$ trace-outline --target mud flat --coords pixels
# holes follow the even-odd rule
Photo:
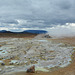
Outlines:
[[[73,64],[74,61],[73,60],[74,57],[73,56],[75,48],[75,46],[68,43],[68,44],[63,43],[65,42],[56,42],[56,40],[44,38],[39,39],[35,38],[36,39],[32,38],[34,39],[18,38],[0,38],[0,74],[3,75],[26,75],[25,71],[30,67],[30,66],[35,65],[35,69],[37,73],[33,74],[36,75],[40,72],[41,75],[42,73],[43,75],[46,74],[44,75],[48,74],[50,75],[51,73],[51,75],[57,72],[58,72],[57,75],[58,73],[59,75],[58,69],[60,72],[64,72],[65,69],[66,71],[67,66],[71,66],[69,65]],[[44,73],[42,72],[46,72],[46,73],[43,74]],[[62,75],[64,73],[60,74]],[[17,73],[20,72],[19,74]]]

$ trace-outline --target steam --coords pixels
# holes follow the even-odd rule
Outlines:
[[[75,23],[67,23],[64,25],[58,25],[54,27],[50,28],[47,28],[47,30],[50,36],[59,37],[70,37],[75,36]]]
[[[40,26],[39,22],[37,27],[36,25],[35,28],[33,24],[29,23],[30,24],[32,25],[28,25],[30,26],[30,28],[27,26],[23,27],[21,27],[23,23],[24,24],[27,23],[27,21],[23,22],[24,21],[21,22],[17,24],[8,24],[9,27],[5,27],[4,25],[4,27],[0,27],[0,30],[6,30],[16,32],[21,32],[25,30],[43,30],[48,31],[48,34],[53,37],[70,37],[75,36],[75,23],[67,23],[63,25],[52,25],[53,27],[49,27],[51,26],[50,24],[48,28],[48,26],[44,25],[46,26],[44,28],[43,25]],[[42,26],[42,28],[40,27]],[[20,27],[19,28],[19,26],[20,26]],[[21,23],[22,23],[22,24],[21,24]]]

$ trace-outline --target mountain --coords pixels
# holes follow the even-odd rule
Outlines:
[[[28,33],[39,34],[44,34],[48,32],[44,30],[26,30],[24,31],[23,32],[23,33],[27,32]]]
[[[24,33],[28,34],[26,33],[38,34],[44,34],[48,32],[44,30],[26,30],[22,32],[14,32],[3,30],[1,30],[0,33],[22,33],[26,34]]]
[[[13,32],[5,30],[1,30],[0,33],[13,33]]]
[[[5,30],[1,30],[0,32],[3,33],[8,32]]]

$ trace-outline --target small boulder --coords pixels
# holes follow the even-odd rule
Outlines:
[[[35,73],[35,65],[31,66],[29,69],[28,68],[26,72],[29,73]]]
[[[51,38],[51,36],[49,36],[48,34],[43,37],[45,38]]]
[[[4,64],[6,63],[1,63],[2,66],[6,65]]]

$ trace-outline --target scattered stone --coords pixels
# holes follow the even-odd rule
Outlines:
[[[45,38],[51,38],[51,36],[49,36],[48,34],[43,37]]]
[[[15,64],[19,61],[17,60],[11,60],[10,64],[11,62],[11,64]]]
[[[13,63],[9,62],[9,65],[13,65]]]
[[[6,63],[1,63],[2,66],[6,65],[4,64]]]
[[[32,66],[28,69],[27,68],[27,73],[35,73],[35,66],[34,65]]]

